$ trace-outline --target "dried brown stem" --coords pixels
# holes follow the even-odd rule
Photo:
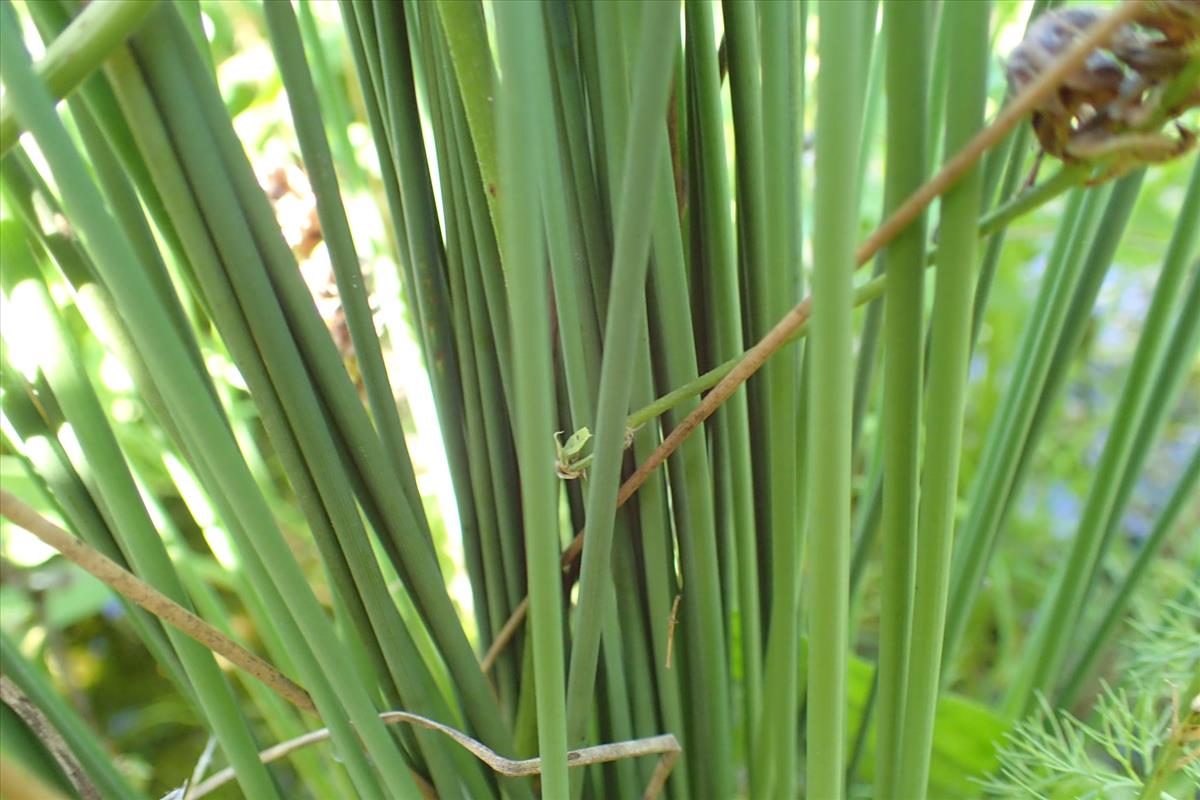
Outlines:
[[[0,675],[0,700],[24,721],[30,730],[51,754],[79,796],[88,800],[100,800],[101,794],[57,729],[52,724],[46,716],[14,682],[5,675]]]
[[[257,678],[282,697],[305,711],[316,714],[316,709],[309,694],[268,662],[247,650],[213,626],[41,515],[6,490],[0,489],[0,514],[31,533],[58,551],[66,558],[149,612],[168,622],[215,653]]]

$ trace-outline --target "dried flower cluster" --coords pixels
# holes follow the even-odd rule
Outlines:
[[[1196,146],[1196,134],[1178,121],[1181,114],[1200,103],[1200,0],[1158,0],[1144,5],[1133,23],[1120,29],[1107,48],[1091,54],[1081,69],[1067,80],[1055,94],[1033,113],[1033,127],[1044,151],[1064,161],[1104,164],[1093,182],[1104,181],[1143,164],[1163,162],[1184,154]],[[1037,19],[1009,57],[1006,72],[1011,91],[1019,91],[1102,16],[1104,10],[1089,6],[1077,6],[1050,11]],[[1163,125],[1174,120],[1175,134],[1163,132]]]

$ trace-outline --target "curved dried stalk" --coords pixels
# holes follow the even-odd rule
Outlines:
[[[986,151],[997,144],[1080,67],[1091,52],[1105,43],[1119,28],[1133,20],[1146,0],[1126,0],[1091,27],[1066,51],[1007,104],[995,120],[958,151],[936,174],[914,192],[860,244],[855,253],[856,268],[861,267],[910,224],[935,199],[950,189]],[[622,506],[695,429],[700,425],[806,323],[811,315],[811,295],[792,308],[738,363],[671,432],[655,450],[620,487],[616,507]],[[516,608],[494,639],[480,664],[485,671],[490,668],[519,627],[529,609],[527,597]],[[564,569],[570,565],[582,550],[584,530],[580,530],[562,555]]]
[[[600,745],[569,751],[567,755],[568,767],[579,767],[650,755],[663,755],[643,793],[644,800],[652,800],[658,796],[682,749],[675,736],[670,733],[656,736]],[[501,756],[478,741],[453,728],[422,716],[401,711],[388,711],[378,715],[385,724],[405,723],[430,729],[444,734],[477,757],[496,773],[510,777],[526,777],[541,774],[541,758],[514,760]],[[281,759],[300,749],[330,739],[330,732],[324,728],[276,745],[261,752],[260,759],[265,764]],[[194,788],[188,795],[196,800],[234,779],[233,769],[225,768]]]

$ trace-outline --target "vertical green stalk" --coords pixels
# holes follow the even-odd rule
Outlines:
[[[583,548],[576,631],[568,683],[568,734],[570,743],[582,742],[588,730],[592,704],[602,616],[611,577],[611,542],[625,429],[625,418],[632,377],[629,367],[645,315],[643,295],[651,224],[652,180],[661,151],[656,133],[665,106],[677,38],[678,6],[672,1],[646,6],[634,73],[642,78],[634,93],[617,221],[610,300],[604,340],[605,350],[602,364],[592,474],[587,503],[588,535]]]
[[[700,236],[711,282],[714,340],[713,344],[718,362],[724,362],[743,351],[742,324],[733,221],[729,208],[730,188],[724,140],[724,125],[711,5],[704,3],[685,4],[689,52],[695,63],[692,84],[697,101],[697,124],[691,129],[700,149],[701,166],[696,177],[703,203]],[[716,461],[726,460],[736,558],[743,703],[743,723],[749,744],[758,729],[762,699],[762,637],[758,595],[757,546],[746,395],[737,391],[718,413],[714,424],[720,443],[714,451]]]
[[[867,82],[864,91],[864,112],[860,138],[856,189],[861,198],[866,173],[870,165],[870,153],[875,143],[879,112],[884,103],[883,83],[887,66],[887,39],[885,35],[876,36],[876,22],[879,15],[877,0],[864,0],[864,57],[869,59],[864,77]]]
[[[732,115],[735,129],[736,227],[738,238],[739,285],[743,310],[742,322],[747,340],[756,342],[776,320],[767,317],[754,301],[753,285],[759,274],[767,269],[767,250],[763,111],[761,88],[761,71],[757,6],[751,2],[722,3]],[[770,436],[765,427],[765,385],[759,380],[750,380],[746,387],[750,442],[751,476],[756,487],[768,486],[766,455]],[[757,586],[759,613],[765,624],[770,612],[770,589],[771,579],[769,540],[763,524],[763,532],[756,531]],[[765,523],[769,516],[769,493],[760,490],[754,493],[754,512],[759,523]],[[753,786],[753,793],[761,794],[761,787]],[[752,782],[760,774],[752,770]]]
[[[765,426],[772,434],[765,440],[769,480],[767,485],[772,567],[770,616],[763,686],[764,698],[761,727],[756,733],[753,760],[758,777],[755,786],[767,796],[793,796],[795,792],[795,742],[797,723],[797,660],[800,530],[797,517],[801,486],[797,482],[797,357],[795,351],[766,363],[758,379],[765,399]],[[763,263],[751,266],[749,271],[758,275],[751,290],[758,290],[755,305],[767,325],[783,316],[799,299],[798,264],[793,231],[799,220],[798,210],[792,203],[796,156],[792,134],[795,112],[791,103],[795,60],[790,48],[790,15],[800,11],[787,2],[761,5],[763,120],[764,137],[766,250]]]
[[[481,642],[489,642],[525,592],[524,571],[504,558],[500,548],[502,537],[519,538],[521,532],[516,461],[509,430],[509,406],[499,388],[496,371],[497,352],[509,342],[491,338],[480,278],[482,252],[495,263],[499,261],[486,211],[471,210],[471,201],[483,190],[477,181],[464,177],[464,169],[476,165],[451,72],[450,60],[435,16],[425,13],[419,19],[425,36],[427,73],[437,85],[427,86],[435,140],[454,144],[439,151],[439,176],[442,186],[451,297],[457,298],[452,307],[463,387],[470,487],[474,494],[478,535],[463,534],[464,546],[477,549],[478,566],[484,583],[475,599],[491,616],[480,619]],[[511,719],[518,697],[517,668],[527,649],[519,638],[495,666],[494,679],[503,712]],[[475,232],[477,225],[490,234],[477,250]]]
[[[883,474],[881,607],[879,657],[876,793],[882,800],[898,796],[896,778],[898,753],[904,722],[916,541],[924,324],[925,218],[923,214],[893,240],[885,252],[887,282],[884,315]],[[927,132],[931,4],[919,0],[885,5],[887,117],[887,171],[885,187],[885,215],[899,206],[925,179],[929,136]]]
[[[634,556],[633,530],[626,527],[633,516],[617,516],[613,529],[616,605],[606,605],[603,616],[605,665],[610,664],[615,648],[630,654],[645,651],[635,638],[643,636],[637,615],[629,616],[630,604],[644,605],[656,657],[654,666],[665,729],[685,736],[679,689],[685,667],[667,670],[665,651],[669,648],[667,624],[673,593],[673,569],[663,507],[662,482],[657,480],[653,490],[639,499],[645,576],[644,595],[638,592],[637,572],[621,573],[621,564],[630,564]],[[585,24],[589,75],[596,93],[595,137],[603,154],[596,159],[609,199],[621,196],[619,178],[623,173],[629,138],[629,64],[633,59],[639,8],[632,5],[607,4],[586,8],[591,14],[581,15],[581,24]],[[678,315],[662,313],[661,297],[679,297],[686,293],[662,282],[678,281],[683,269],[671,164],[664,156],[658,162],[652,201],[655,250],[664,260],[656,259],[653,279],[655,310],[653,318],[662,315],[662,333],[655,342],[665,342],[667,329],[682,332],[675,339],[671,356],[663,353],[663,369],[684,364],[695,350]],[[589,242],[588,261],[593,281],[592,299],[598,310],[606,304],[611,263],[607,232],[601,230],[586,163],[576,148],[576,121],[564,115],[565,136],[573,167],[570,173],[578,200],[583,241]],[[606,674],[607,694],[597,698],[601,735],[616,736],[630,699],[618,690],[618,682]],[[649,336],[641,336],[636,346],[630,371],[635,376],[632,389],[635,404],[653,396]],[[707,659],[720,650],[720,644],[699,649],[683,647],[685,635],[678,637],[678,659]],[[687,793],[684,769],[701,769],[702,759],[694,756],[677,766],[672,782],[674,791]],[[635,437],[635,455],[643,457],[657,442],[657,430],[650,426]],[[565,82],[565,111],[581,107]],[[644,134],[658,138],[656,146],[665,149],[668,143],[661,124],[658,131]],[[695,600],[720,602],[717,592],[698,591]],[[678,513],[687,516],[694,503],[682,494]],[[699,576],[713,574],[694,568],[684,555],[683,571]],[[633,683],[634,693],[649,692],[639,684],[647,676],[641,670]],[[693,624],[710,616],[708,611],[689,615]],[[710,714],[691,721],[702,728]],[[617,613],[630,624],[613,625]],[[700,533],[697,542],[710,540],[712,533]],[[688,551],[692,556],[704,549],[702,545]]]
[[[340,166],[349,192],[353,193],[369,191],[366,175],[354,152],[348,133],[349,127],[354,118],[345,84],[339,71],[330,63],[329,54],[314,14],[312,3],[299,3],[296,10],[299,26],[305,45],[305,50],[311,60],[312,74],[320,99],[323,116],[328,122],[327,128],[335,163]]]
[[[567,766],[567,721],[564,694],[561,593],[559,589],[557,499],[553,443],[555,409],[549,328],[550,314],[539,190],[540,169],[530,145],[540,137],[539,116],[525,112],[524,103],[549,103],[548,86],[543,85],[547,69],[540,8],[532,3],[509,3],[496,6],[497,36],[503,75],[499,121],[500,164],[506,188],[503,200],[505,227],[502,250],[509,281],[509,297],[513,326],[517,450],[521,473],[521,492],[528,568],[539,748],[542,761],[542,792],[545,797],[567,798],[570,793]]]
[[[936,278],[928,384],[924,473],[922,477],[912,626],[903,723],[898,739],[894,797],[903,798],[926,795],[938,690],[954,525],[970,343],[971,314],[978,240],[977,219],[981,203],[982,169],[977,163],[941,200],[940,249],[942,256]],[[943,9],[945,29],[952,31],[946,57],[953,67],[948,78],[946,151],[953,154],[982,126],[986,91],[990,2],[950,3]]]
[[[708,698],[704,704],[694,708],[691,721],[693,768],[702,767],[701,780],[716,797],[730,794],[733,784],[729,713],[728,667],[725,652],[724,617],[713,503],[711,470],[704,433],[699,431],[671,458],[669,473],[682,572],[688,589],[682,594],[677,640],[692,695]],[[663,153],[657,163],[653,193],[653,255],[648,296],[650,342],[659,383],[676,387],[696,378],[698,372],[695,336],[689,294],[681,228],[667,130],[659,123],[656,131],[645,134],[656,138]],[[635,21],[634,6],[612,6],[622,11],[619,23],[627,34],[624,38],[627,54]],[[613,74],[625,74],[619,52],[612,62],[617,68]],[[622,116],[613,118],[609,109],[606,124],[621,126]],[[677,413],[683,414],[698,402],[692,397]]]
[[[401,266],[406,280],[411,281],[411,261],[405,229],[403,201],[401,196],[384,113],[382,94],[383,90],[378,77],[378,46],[368,46],[375,38],[365,36],[363,15],[370,9],[367,5],[359,6],[349,0],[338,0],[346,38],[349,44],[364,103],[366,117],[379,160],[379,168],[391,224],[391,240],[395,246],[397,261]],[[419,321],[419,307],[410,300],[407,305],[415,326]]]
[[[809,432],[811,474],[810,497],[811,564],[807,738],[807,785],[810,796],[838,800],[844,796],[843,782],[846,732],[846,711],[851,468],[850,433],[853,376],[852,291],[858,203],[853,191],[858,140],[844,133],[860,129],[862,105],[855,93],[860,85],[862,23],[856,5],[835,0],[822,0],[819,9],[821,69],[817,77],[817,109],[815,180],[813,307],[809,348],[812,361]]]
[[[1200,270],[1193,270],[1191,284],[1183,300],[1167,353],[1161,364],[1135,446],[1120,492],[1118,507],[1124,507],[1138,482],[1143,464],[1185,385],[1200,344],[1200,316],[1192,311],[1200,306]],[[1137,558],[1112,600],[1103,620],[1082,651],[1083,656],[1058,698],[1060,707],[1068,707],[1107,645],[1135,588],[1160,550],[1179,515],[1190,508],[1195,484],[1200,480],[1200,452],[1197,452],[1184,472],[1151,533],[1141,545]],[[1106,539],[1113,536],[1120,522],[1117,514],[1110,518]]]
[[[449,120],[444,127],[455,143],[449,154],[439,150],[441,180],[450,176],[452,191],[443,190],[443,197],[449,198],[447,220],[455,220],[461,240],[461,264],[448,254],[456,316],[461,312],[469,322],[469,332],[456,333],[464,362],[471,361],[467,342],[474,343],[474,361],[462,364],[468,430],[476,433],[467,439],[468,447],[482,451],[468,456],[473,475],[471,489],[480,494],[475,504],[478,534],[463,528],[464,550],[477,562],[471,569],[481,642],[490,642],[507,615],[509,583],[500,578],[506,565],[499,552],[502,531],[520,531],[515,458],[508,419],[511,402],[509,367],[512,351],[504,297],[488,303],[485,275],[500,278],[500,259],[462,103],[454,84],[446,44],[439,41],[437,57],[444,101],[440,105]],[[505,660],[497,677],[499,687],[516,686],[500,673],[513,671],[523,647]],[[427,14],[423,18],[425,29],[441,31],[436,21]],[[471,419],[473,412],[480,415],[484,436],[479,437],[479,424]],[[453,285],[457,275],[466,288]],[[452,225],[447,225],[448,237],[452,243]],[[488,585],[498,587],[494,592],[485,591]],[[505,698],[508,689],[502,688],[500,697]],[[524,593],[523,580],[517,594]]]
[[[687,745],[693,730],[703,725],[697,718],[685,729],[682,696],[684,682],[689,682],[687,636],[672,637],[668,622],[677,590],[665,477],[659,474],[640,490],[637,502],[644,576],[644,602],[655,660],[654,664],[664,725]],[[601,154],[596,157],[602,198],[620,198],[630,133],[628,61],[632,59],[632,32],[622,36],[622,18],[632,28],[637,7],[611,4],[585,7],[590,13],[580,15],[581,25],[586,23],[585,60],[598,105],[593,124]],[[586,241],[590,241],[589,259],[593,281],[593,299],[599,312],[607,307],[612,260],[607,230],[602,229],[600,203],[589,202],[595,185],[572,135],[576,128],[570,119],[565,119]],[[664,257],[679,259],[674,190],[669,163],[663,158],[658,165],[657,188],[666,196],[654,198],[656,235],[662,237]],[[655,397],[649,335],[638,337],[632,361],[633,382],[631,398],[636,405]],[[683,770],[692,770],[697,785],[711,783],[706,760],[691,752],[678,763],[671,782],[676,796],[689,797],[689,777]],[[648,456],[660,439],[657,425],[647,425],[634,436],[634,455],[638,461]],[[616,518],[614,560],[617,569],[633,556],[620,541],[623,520]],[[619,609],[605,609],[607,614],[624,613],[629,577],[614,574]],[[678,665],[666,666],[673,639]],[[666,141],[661,124],[655,134],[661,149]],[[625,635],[636,635],[636,625],[621,626]],[[681,515],[690,504],[681,500]],[[696,653],[698,660],[712,654]]]
[[[989,431],[980,465],[976,468],[973,487],[969,493],[969,510],[958,535],[952,568],[951,600],[948,610],[944,659],[951,659],[966,627],[968,616],[982,582],[1009,496],[1022,446],[1048,371],[1054,348],[1061,334],[1069,301],[1080,280],[1085,244],[1092,235],[1110,189],[1091,191],[1077,190],[1068,199],[1047,262],[1047,273],[1022,337],[1009,392]]]
[[[600,370],[600,334],[595,315],[588,261],[602,257],[600,253],[584,253],[585,237],[576,196],[578,188],[570,167],[569,141],[556,123],[553,107],[547,106],[538,127],[550,134],[543,139],[543,210],[548,240],[557,313],[565,403],[559,404],[569,411],[569,431],[592,423]],[[653,696],[653,683],[644,666],[647,643],[642,610],[645,604],[635,560],[635,542],[630,513],[619,513],[614,522],[614,588],[602,621],[603,693],[599,698],[601,735],[612,742],[660,731]],[[642,764],[618,763],[603,771],[619,796],[636,796],[639,786],[651,777]],[[663,717],[671,729],[680,730],[679,716],[666,707]],[[537,91],[552,97],[550,75],[540,75]],[[618,118],[606,113],[604,122],[619,126],[627,120],[624,105]],[[660,209],[664,199],[670,204],[670,196],[659,193],[655,199]]]
[[[350,383],[329,335],[317,316],[306,288],[295,270],[295,262],[279,232],[268,203],[253,178],[243,150],[227,120],[220,117],[214,87],[196,72],[197,60],[184,52],[179,60],[190,77],[190,93],[183,96],[196,98],[221,156],[224,171],[236,191],[237,201],[251,227],[275,294],[283,304],[288,323],[327,404],[344,445],[343,463],[353,461],[364,488],[359,490],[359,498],[393,556],[399,573],[405,578],[454,678],[468,718],[484,739],[504,751],[509,734],[495,711],[495,704],[449,598],[439,570],[433,545],[419,519],[424,509],[410,507],[403,492],[395,492],[390,463]],[[449,363],[441,371],[448,393],[438,399],[448,407],[460,401],[457,384],[449,380]],[[424,237],[422,247],[440,260],[441,241],[422,226],[412,225]],[[422,318],[434,323],[434,306],[444,301],[440,290],[434,290]],[[461,442],[461,431],[452,427],[446,435],[450,454],[458,452],[453,442]],[[138,44],[160,54],[164,36]],[[440,339],[434,353],[445,353],[450,361],[452,343]],[[422,270],[434,270],[434,264],[422,259]],[[172,63],[164,59],[157,67],[166,72]],[[419,186],[411,188],[419,201],[424,195]],[[406,68],[412,65],[397,59]]]
[[[611,264],[611,234],[604,223],[607,218],[607,181],[602,154],[608,151],[603,125],[592,125],[591,135],[595,138],[595,150],[591,149],[587,127],[589,99],[593,103],[597,98],[585,96],[585,88],[594,86],[596,75],[594,37],[584,31],[584,21],[590,19],[590,7],[582,4],[546,4],[546,9],[554,66],[559,110],[560,135],[564,140],[564,150],[569,158],[569,182],[572,187],[588,265],[595,322],[598,330],[607,308],[608,274]],[[574,45],[575,37],[570,21],[574,14],[580,27],[578,53]]]
[[[494,88],[497,82],[491,59],[482,5],[478,0],[437,0],[437,8],[445,33],[462,99],[480,177],[493,225],[499,238],[501,225],[498,213],[500,188],[497,184],[496,124],[493,109]]]
[[[1057,578],[1052,594],[1033,636],[1008,706],[1016,714],[1028,708],[1035,691],[1052,692],[1058,684],[1060,671],[1097,564],[1103,555],[1104,536],[1123,475],[1152,387],[1151,379],[1167,351],[1169,327],[1173,310],[1178,304],[1184,282],[1194,265],[1200,234],[1200,226],[1179,223],[1175,228],[1157,280],[1154,297],[1143,324],[1142,332],[1093,478],[1070,552]],[[1200,163],[1195,167],[1178,219],[1182,220],[1200,219]]]

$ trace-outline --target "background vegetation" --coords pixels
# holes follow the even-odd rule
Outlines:
[[[1198,367],[1200,166],[1192,155],[1062,195],[976,242],[976,218],[1020,192],[1037,150],[1025,123],[888,249],[884,299],[850,309],[851,249],[1005,103],[1003,60],[1047,3],[675,3],[163,2],[90,37],[106,60],[53,115],[32,86],[19,40],[36,60],[82,6],[75,0],[3,2],[5,114],[32,131],[3,157],[3,487],[270,661],[310,692],[321,721],[142,612],[5,518],[0,529],[3,672],[63,736],[103,797],[159,796],[189,779],[212,741],[210,773],[232,763],[238,778],[213,796],[639,796],[656,774],[656,755],[567,771],[566,749],[673,733],[684,750],[664,788],[668,797],[878,796],[1186,796],[1194,784],[1200,625],[1200,371]],[[617,512],[618,485],[698,403],[699,387],[644,415],[626,443],[626,416],[742,353],[810,291],[844,313],[815,318],[808,338],[779,352]],[[439,732],[369,723],[383,709],[408,709],[469,733],[506,757],[544,757],[540,778],[499,778]],[[67,791],[70,783],[5,697],[3,760]],[[253,752],[325,724],[334,738],[261,769]],[[491,661],[490,647],[528,593],[530,619]],[[560,572],[558,555],[587,521],[582,563]],[[940,603],[951,622],[941,680]],[[576,453],[565,439],[586,426],[592,436]],[[938,268],[925,273],[926,247],[937,244]]]

